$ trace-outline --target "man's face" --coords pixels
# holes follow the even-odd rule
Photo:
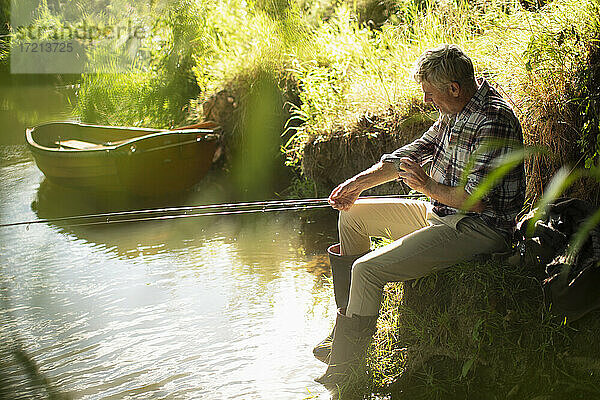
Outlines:
[[[460,100],[458,101],[460,88],[455,84],[451,84],[447,86],[445,90],[441,90],[427,81],[423,81],[421,85],[424,95],[424,102],[433,104],[440,112],[452,115],[457,113],[462,109]]]

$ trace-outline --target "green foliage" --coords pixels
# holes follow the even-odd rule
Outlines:
[[[224,3],[211,0],[189,0],[178,6],[170,6],[169,12],[157,11],[158,4],[150,8],[154,13],[173,16],[165,18],[160,31],[154,28],[139,52],[150,60],[150,65],[142,68],[139,62],[133,64],[128,77],[98,76],[84,78],[77,114],[86,120],[126,124],[167,126],[180,123],[189,115],[200,115],[198,108],[213,94],[226,87],[240,91],[249,86],[239,80],[263,70],[275,80],[284,80],[297,84],[299,97],[293,105],[283,150],[290,166],[299,168],[304,146],[307,142],[324,137],[354,124],[364,115],[377,115],[392,107],[401,113],[415,104],[422,104],[420,91],[410,75],[413,62],[424,49],[446,42],[458,43],[473,56],[478,72],[488,72],[488,78],[503,86],[517,105],[544,101],[540,94],[560,91],[549,76],[563,71],[562,78],[585,59],[584,46],[594,29],[588,22],[594,10],[591,0],[575,3],[557,1],[538,12],[524,11],[517,3],[506,1],[487,3],[450,2],[406,0],[381,3],[386,10],[386,22],[373,29],[360,18],[371,5],[369,1],[324,1],[259,0],[247,3],[235,0]],[[530,124],[525,124],[530,143],[545,142],[527,129],[534,129],[535,116]],[[92,61],[111,64],[100,54],[95,54]],[[591,129],[584,142],[595,147],[596,140],[588,139],[594,134]],[[520,114],[532,115],[527,108],[517,108]],[[581,105],[581,111],[594,108]],[[588,151],[590,159],[594,157],[595,151]],[[114,9],[121,3],[112,2]],[[141,19],[142,10],[135,13]]]
[[[276,20],[280,20],[285,18],[287,13],[292,6],[290,0],[256,0],[253,2],[255,7],[258,11],[266,13],[271,19]]]
[[[531,199],[540,196],[549,177],[564,164],[592,167],[596,145],[596,134],[586,132],[586,120],[590,120],[598,111],[588,105],[597,91],[592,89],[597,83],[598,62],[593,60],[598,48],[598,33],[600,29],[598,22],[599,6],[597,2],[585,0],[576,2],[558,0],[548,4],[538,12],[527,12],[521,15],[527,25],[522,28],[521,34],[504,35],[505,41],[516,49],[521,49],[517,56],[509,60],[511,74],[504,72],[501,81],[513,99],[524,128],[527,143],[542,145],[555,157],[541,156],[533,159],[527,164],[528,186]],[[586,188],[583,184],[573,188],[577,196],[585,197],[593,202],[597,200],[597,192],[590,185]],[[593,128],[593,124],[587,124],[588,129]],[[498,64],[497,69],[503,71]]]
[[[391,106],[400,111],[420,102],[420,90],[410,77],[411,64],[423,50],[443,42],[456,42],[470,53],[478,70],[506,89],[526,123],[526,133],[531,143],[545,142],[534,125],[540,117],[531,112],[540,102],[551,101],[566,108],[570,96],[581,100],[575,105],[582,119],[581,143],[590,167],[597,158],[597,99],[592,95],[594,87],[580,70],[586,62],[592,37],[598,30],[598,5],[592,0],[577,2],[558,0],[537,11],[524,10],[514,1],[478,2],[442,2],[434,0],[359,1],[325,0],[269,0],[243,1],[189,0],[179,3],[156,1],[132,5],[122,0],[88,0],[77,2],[59,0],[38,14],[40,23],[60,23],[61,19],[99,21],[108,19],[131,18],[147,27],[149,34],[133,60],[127,77],[103,76],[84,76],[76,113],[84,120],[111,123],[166,126],[182,122],[189,114],[198,114],[194,107],[225,87],[235,86],[238,77],[252,76],[254,70],[268,71],[272,78],[293,81],[298,85],[300,97],[293,108],[290,125],[295,134],[284,148],[289,164],[298,167],[305,143],[351,125],[364,115],[380,114]],[[105,53],[91,53],[91,63],[111,66],[116,61]],[[571,95],[563,90],[578,76],[580,84],[571,86],[582,89]],[[115,44],[115,53],[125,52],[125,44]],[[383,18],[369,18],[368,13],[383,13]]]
[[[134,60],[129,73],[105,73],[87,74],[83,76],[76,112],[84,121],[109,124],[163,127],[168,127],[185,120],[188,102],[199,94],[199,89],[192,71],[195,64],[194,57],[200,54],[207,54],[211,51],[205,43],[197,39],[206,27],[206,20],[197,16],[202,16],[202,9],[192,0],[177,3],[166,8],[160,19],[154,21],[142,49],[149,55],[149,62],[145,63],[140,59]],[[121,51],[126,51],[127,43],[123,43],[117,51],[108,53],[101,50],[89,54],[91,64],[95,62],[97,69],[110,71],[111,63],[117,63],[114,57]],[[142,57],[143,52],[137,56]]]
[[[580,147],[585,156],[585,168],[590,168],[600,166],[600,53],[600,36],[597,32],[600,28],[596,30],[594,40],[589,46],[590,48],[588,52],[586,63],[584,68],[578,68],[579,73],[574,86],[573,102],[577,110],[581,127],[581,136],[578,141]],[[593,23],[599,26],[597,18]]]
[[[10,1],[2,0],[0,3],[0,35],[6,35],[9,33],[10,19]],[[2,37],[2,41],[6,38]]]
[[[297,199],[310,198],[322,198],[328,196],[329,192],[328,188],[324,188],[319,185],[314,181],[305,177],[301,176],[293,176],[289,186],[284,193],[282,193],[285,198]]]
[[[10,1],[2,0],[0,3],[0,72],[8,69],[9,44],[9,40],[10,14]]]
[[[247,88],[247,97],[246,102],[249,112],[244,113],[239,120],[240,135],[238,135],[232,162],[231,171],[236,187],[244,193],[244,197],[250,199],[262,199],[266,193],[272,193],[277,184],[278,178],[277,173],[278,167],[283,161],[275,156],[279,153],[279,136],[283,122],[280,115],[276,110],[282,108],[277,84],[267,71],[255,71],[252,88]]]
[[[540,209],[583,176],[596,180],[600,150],[599,85],[600,10],[597,0],[556,0],[537,10],[525,10],[516,1],[358,0],[203,0],[132,2],[121,0],[58,0],[45,2],[38,10],[33,23],[46,27],[83,21],[93,25],[128,18],[146,27],[147,35],[137,49],[128,42],[116,42],[108,49],[91,51],[88,55],[92,64],[112,73],[83,74],[74,113],[84,121],[108,124],[165,127],[182,124],[191,115],[200,115],[201,104],[220,89],[231,89],[243,108],[236,113],[235,140],[244,150],[232,161],[232,172],[239,187],[249,191],[274,179],[273,167],[279,160],[265,156],[265,149],[279,148],[281,134],[285,137],[282,150],[289,165],[300,169],[305,144],[341,132],[347,134],[366,115],[381,115],[391,107],[401,114],[416,106],[423,108],[420,89],[410,75],[413,62],[424,50],[445,42],[457,43],[470,54],[479,73],[504,90],[522,120],[527,143],[548,149],[533,160],[542,166],[528,171],[531,186],[540,193],[554,170],[558,171],[538,203]],[[422,304],[398,304],[403,288],[393,284],[388,291],[372,367],[374,376],[370,389],[384,388],[414,364],[413,387],[419,398],[442,398],[455,390],[459,393],[492,387],[516,398],[528,398],[527,379],[534,377],[540,385],[554,377],[563,384],[568,377],[560,370],[569,364],[563,354],[573,336],[570,327],[553,321],[541,301],[537,280],[528,277],[531,272],[491,263],[471,265],[467,273],[461,266],[414,284],[423,290]],[[514,154],[511,161],[491,176],[471,200],[481,198],[507,170],[524,159],[530,160],[528,149]],[[301,198],[323,193],[313,182],[298,175],[290,194]],[[287,87],[295,86],[298,93],[287,126],[280,122]],[[571,245],[575,250],[600,217],[596,213]],[[582,155],[587,171],[559,167],[567,159],[576,162]],[[117,71],[118,56],[129,55],[130,64],[127,72]],[[427,361],[427,355],[436,357],[449,375]],[[0,8],[0,24],[8,20],[6,2]],[[445,308],[426,300],[437,297],[447,299]],[[580,382],[595,390],[587,378],[576,377],[570,382]],[[562,157],[563,151],[579,150],[575,157]],[[535,377],[538,370],[550,371],[546,376]],[[564,131],[571,134],[561,143]]]

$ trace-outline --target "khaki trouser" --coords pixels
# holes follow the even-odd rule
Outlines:
[[[339,231],[342,255],[360,254],[368,251],[370,246],[370,236],[381,236],[391,238],[394,242],[368,253],[356,260],[353,264],[349,302],[346,315],[374,316],[378,314],[384,285],[389,282],[403,281],[418,278],[481,254],[504,251],[507,245],[506,238],[501,232],[488,226],[478,217],[459,215],[440,217],[432,212],[430,203],[414,200],[382,198],[378,199],[359,199],[348,212],[341,211],[339,217]]]

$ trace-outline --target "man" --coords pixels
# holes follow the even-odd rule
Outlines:
[[[441,112],[439,118],[422,137],[390,154],[383,155],[378,163],[336,187],[328,198],[331,206],[339,211],[339,229],[340,243],[329,248],[335,295],[338,312],[333,333],[314,349],[315,356],[329,365],[325,374],[315,380],[329,387],[335,387],[346,379],[350,370],[362,357],[373,335],[385,283],[415,279],[471,258],[477,254],[498,252],[506,250],[516,217],[524,203],[525,181],[523,163],[507,173],[484,197],[465,210],[462,206],[482,181],[504,157],[523,144],[521,126],[509,104],[483,79],[476,80],[471,59],[457,45],[444,45],[425,52],[416,62],[414,76],[424,92],[424,101],[431,103]],[[364,190],[395,179],[402,179],[409,187],[431,197],[431,202],[397,199],[357,199]],[[395,242],[370,252],[370,236],[390,236]],[[430,162],[429,173],[425,172],[423,165]]]

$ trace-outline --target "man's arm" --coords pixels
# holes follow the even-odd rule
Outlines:
[[[461,209],[463,205],[470,195],[462,186],[454,187],[435,182],[430,176],[426,174],[422,167],[409,158],[402,158],[401,163],[403,170],[399,172],[399,175],[408,186],[446,205],[457,209]],[[485,203],[480,201],[466,211],[471,211],[481,213],[485,208]]]
[[[339,185],[333,190],[328,199],[330,205],[335,209],[346,211],[353,205],[363,191],[373,187],[399,178],[399,173],[393,163],[381,161],[364,171],[358,174]]]
[[[441,133],[442,121],[440,117],[421,137],[389,154],[384,154],[379,162],[368,169],[358,174],[341,184],[333,190],[329,197],[329,202],[333,208],[344,211],[347,211],[354,203],[363,191],[373,187],[399,178],[400,160],[403,157],[410,156],[416,161],[422,164],[429,160],[432,156],[434,148],[439,141],[439,137]]]

